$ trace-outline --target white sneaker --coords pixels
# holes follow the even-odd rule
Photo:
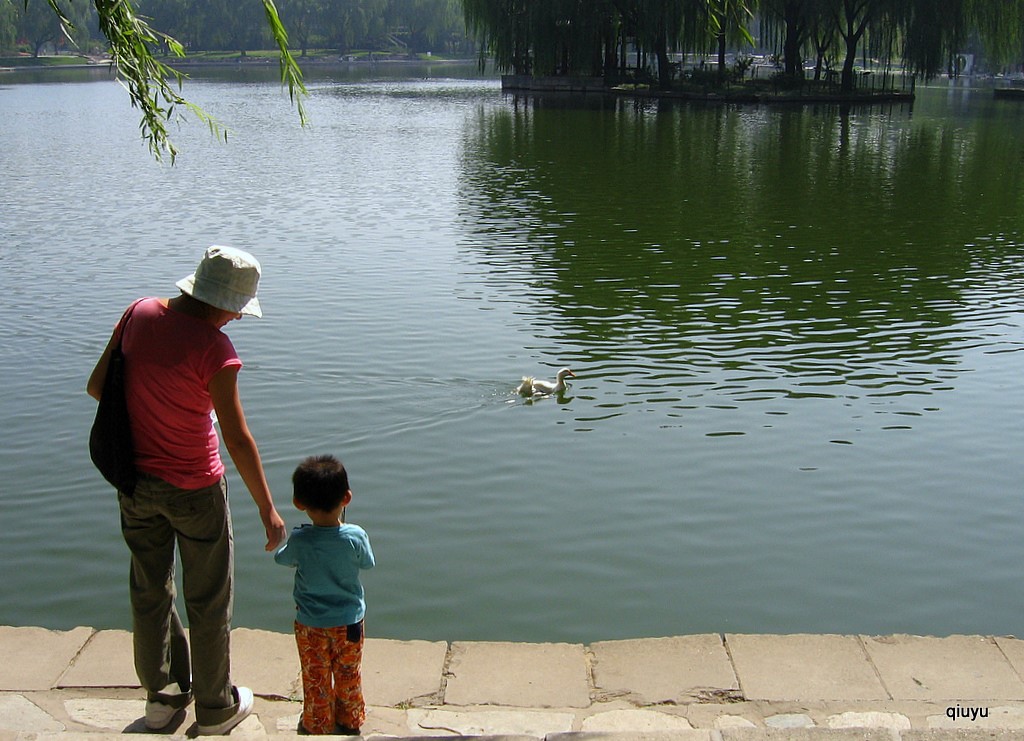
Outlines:
[[[175,707],[156,701],[147,701],[145,711],[145,727],[151,730],[159,730],[164,728],[169,725],[174,718],[179,712],[184,710],[187,706]]]
[[[215,725],[198,725],[198,735],[223,735],[228,733],[250,715],[253,709],[254,701],[253,693],[249,688],[238,686],[233,689],[238,701],[238,708],[234,715],[227,720]]]

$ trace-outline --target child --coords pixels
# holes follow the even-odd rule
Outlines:
[[[360,526],[344,523],[345,509],[352,497],[345,468],[334,456],[307,457],[293,473],[293,505],[307,514],[312,523],[294,528],[286,544],[275,552],[276,563],[295,567],[294,596],[298,610],[294,627],[302,671],[303,711],[298,731],[313,734],[336,734],[357,735],[365,718],[360,669],[363,642],[364,592],[359,579],[359,570],[373,568],[375,561],[366,532]]]

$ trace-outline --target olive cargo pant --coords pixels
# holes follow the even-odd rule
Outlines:
[[[142,474],[132,498],[119,493],[122,533],[131,553],[130,589],[136,674],[150,699],[176,707],[184,707],[192,696],[196,702],[196,721],[201,725],[216,725],[230,718],[238,709],[230,677],[230,625],[233,597],[233,538],[225,479],[199,490],[183,490],[156,477]],[[189,625],[188,638],[176,610],[174,573],[176,545],[182,565],[182,589]],[[177,683],[177,692],[168,686]]]

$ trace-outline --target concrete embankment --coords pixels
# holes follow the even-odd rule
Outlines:
[[[367,640],[363,668],[368,714],[363,737],[414,737],[465,736],[528,740],[677,739],[684,741],[756,741],[773,739],[867,741],[951,741],[955,739],[1024,739],[1024,641],[1009,637],[706,634],[581,644]],[[143,694],[133,673],[130,633],[81,627],[66,631],[0,625],[0,741],[51,739],[95,741],[106,734],[143,733]],[[240,628],[232,631],[234,680],[252,688],[257,696],[255,712],[230,735],[266,739],[294,736],[302,704],[298,662],[292,635]],[[190,708],[166,733],[178,738],[195,736],[194,716]]]

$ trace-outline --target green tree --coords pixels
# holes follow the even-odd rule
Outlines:
[[[88,48],[90,20],[96,16],[91,7],[80,4],[71,6],[64,11],[60,17],[55,14],[53,8],[47,3],[26,3],[14,6],[15,24],[15,33],[17,37],[27,40],[32,48],[33,55],[37,58],[48,44],[57,49],[68,43],[83,49]],[[62,17],[68,22],[62,23]]]
[[[717,43],[719,83],[725,82],[726,72],[726,53],[729,43],[746,44],[752,46],[754,41],[747,27],[748,22],[752,16],[752,12],[743,0],[707,0],[707,6],[709,23],[708,31]]]
[[[878,21],[883,11],[885,0],[837,0],[831,9],[836,27],[844,43],[845,51],[841,73],[841,90],[846,93],[852,92],[855,86],[854,69],[859,45],[872,23]]]
[[[17,13],[15,7],[8,3],[0,3],[0,51],[6,51],[15,49],[16,35]]]
[[[324,12],[325,31],[330,44],[344,53],[359,47],[375,48],[376,43],[370,41],[382,37],[386,29],[383,17],[386,6],[385,0],[328,0]]]
[[[963,48],[973,31],[978,34],[993,65],[1020,60],[1024,55],[1024,0],[913,0],[908,2],[900,19],[905,38],[904,56],[908,64],[915,72],[927,76],[942,72],[957,73],[956,56]]]
[[[19,9],[16,28],[18,36],[28,42],[34,56],[39,57],[43,49],[47,44],[54,43],[63,38],[64,34],[60,20],[55,16],[52,10],[39,4],[26,4],[23,9]]]
[[[414,51],[432,51],[448,46],[460,32],[461,18],[457,0],[391,0],[388,5],[387,14],[387,23],[395,35],[402,37],[409,48]]]
[[[783,73],[790,78],[803,78],[803,61],[810,46],[816,59],[814,79],[820,79],[826,59],[840,37],[836,2],[832,0],[761,0],[759,6],[763,23],[768,37],[774,40],[777,50],[781,45]]]
[[[324,23],[325,7],[325,0],[282,0],[281,11],[288,21],[288,25],[291,37],[295,40],[295,44],[300,50],[300,56],[306,57],[313,35],[321,29]]]
[[[464,15],[467,28],[476,36],[480,46],[480,60],[482,66],[488,54],[492,55],[497,68],[502,71],[510,71],[518,75],[530,74],[532,70],[532,59],[530,47],[529,22],[530,0],[463,0]]]
[[[815,79],[820,78],[825,57],[835,47],[842,47],[842,89],[848,92],[855,87],[854,67],[858,54],[867,49],[889,60],[900,54],[911,72],[928,77],[955,68],[954,59],[972,33],[978,33],[994,62],[1018,59],[1024,52],[1024,0],[762,0],[761,7],[768,32],[777,42],[782,39],[785,74],[796,77],[800,72],[799,65],[808,42],[813,43],[816,57]]]
[[[767,32],[777,39],[782,36],[782,56],[784,73],[790,77],[802,76],[802,64],[805,45],[811,37],[812,27],[808,0],[762,0],[760,5],[762,16]]]
[[[211,25],[222,33],[220,47],[238,51],[243,58],[247,51],[257,50],[264,47],[264,35],[265,23],[261,22],[263,14],[257,4],[250,2],[239,3],[235,0],[207,0],[208,6],[218,11],[219,21]]]
[[[148,18],[154,27],[163,29],[187,47],[193,46],[196,39],[197,29],[200,20],[199,15],[194,8],[194,0],[138,0],[137,6],[138,12]],[[162,51],[167,52],[166,46]]]
[[[821,80],[824,67],[827,59],[831,59],[831,50],[839,45],[840,37],[837,26],[832,22],[832,18],[828,11],[828,0],[807,0],[808,10],[809,35],[814,47],[815,62],[814,77],[816,81]]]
[[[626,45],[632,40],[636,49],[639,67],[645,67],[648,56],[653,55],[657,63],[659,87],[664,88],[671,86],[673,69],[670,55],[673,51],[707,49],[714,39],[752,41],[746,26],[750,18],[749,0],[542,0],[462,0],[467,26],[481,43],[481,55],[492,54],[498,69],[523,74],[602,74],[609,76],[625,72]]]
[[[967,8],[964,0],[912,0],[897,10],[896,18],[903,33],[904,41],[904,57],[913,71],[928,77],[948,66],[952,55],[957,52],[967,33]]]
[[[592,64],[595,54],[595,47],[599,47],[601,40],[596,27],[596,11],[589,4],[576,0],[552,0],[548,2],[534,2],[530,15],[530,40],[536,71],[541,74],[553,75],[558,74],[566,75],[592,72]]]
[[[986,52],[994,64],[1005,64],[1011,62],[1020,62],[1024,55],[1024,0],[967,0],[968,7],[967,14],[982,39]]]
[[[650,49],[655,54],[658,70],[658,84],[661,89],[667,89],[671,86],[672,70],[669,58],[669,49],[677,46],[683,27],[684,3],[674,0],[636,0],[637,40],[646,49]]]

